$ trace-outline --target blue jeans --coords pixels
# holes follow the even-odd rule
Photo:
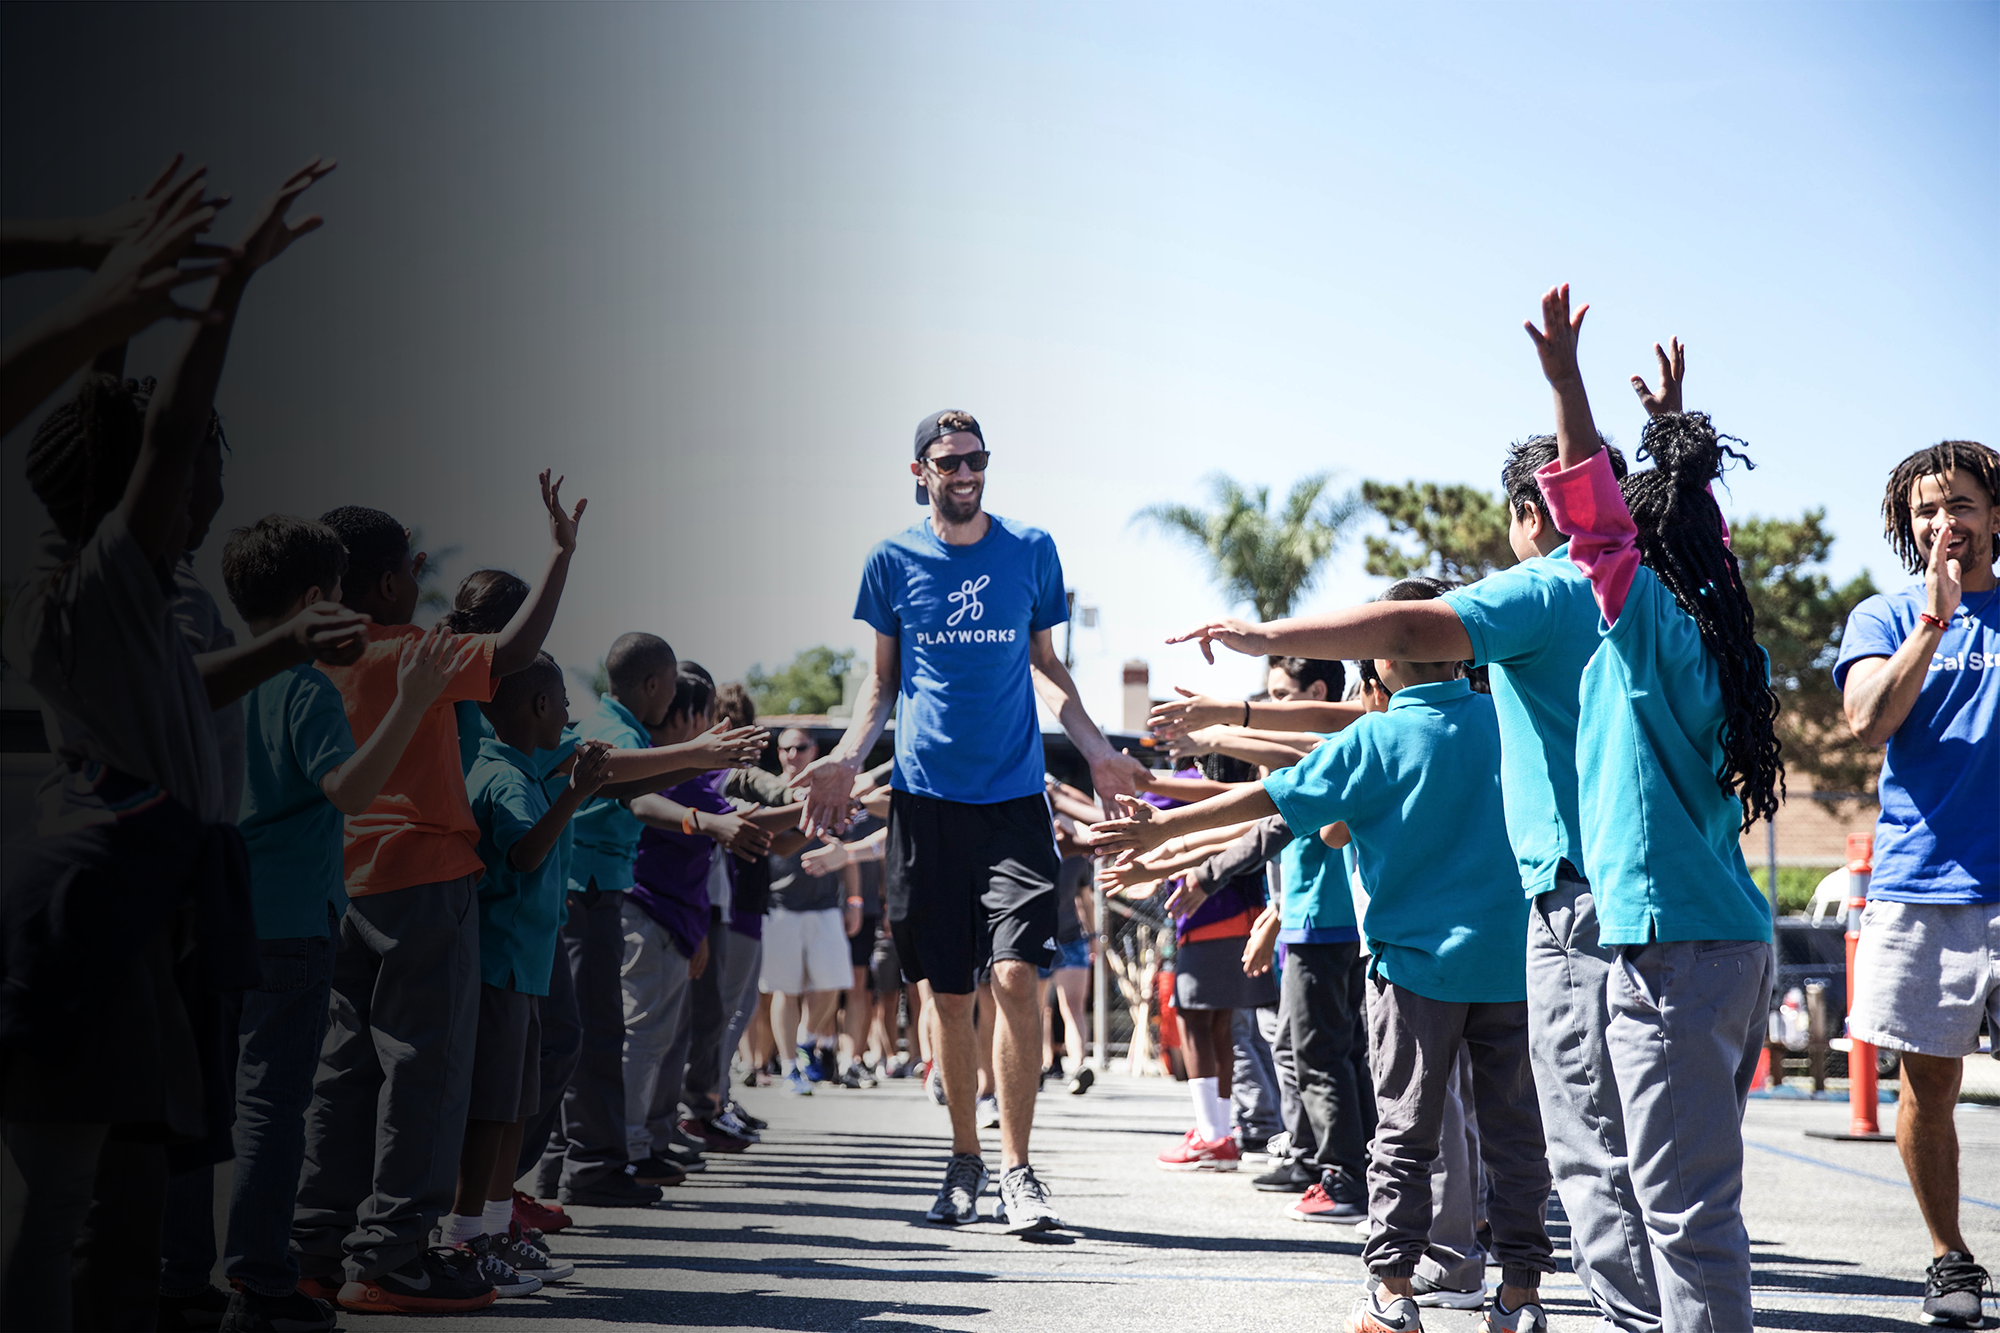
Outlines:
[[[301,1271],[289,1242],[305,1149],[305,1122],[328,1020],[334,939],[321,936],[258,941],[264,980],[258,989],[244,994],[236,1082],[235,1163],[226,1240],[226,1275],[257,1295],[279,1297],[294,1291]]]

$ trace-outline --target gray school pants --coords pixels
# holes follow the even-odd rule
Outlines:
[[[1303,1161],[1302,1144],[1310,1141],[1310,1130],[1305,1128],[1291,1043],[1289,1013],[1285,1007],[1282,990],[1279,1006],[1258,1009],[1257,1018],[1260,1033],[1270,1047],[1278,1085],[1280,1113],[1283,1129],[1291,1138],[1290,1161]]]
[[[527,1118],[515,1174],[517,1179],[535,1170],[561,1123],[566,1091],[579,1063],[584,1039],[569,960],[559,943],[554,955],[548,993],[537,1006],[541,1044],[538,1057],[539,1091],[538,1110]]]
[[[479,875],[354,898],[342,920],[332,979],[329,1025],[306,1118],[305,1157],[293,1223],[293,1244],[304,1276],[330,1280],[338,1269],[350,1280],[366,1280],[403,1266],[426,1249],[432,1227],[452,1206],[470,1096],[479,981],[479,943],[476,887]]]
[[[658,1125],[663,1101],[677,1101],[686,1062],[689,960],[681,955],[670,933],[640,908],[628,902],[624,907],[624,957],[621,975],[625,1025],[624,1068],[626,1155],[631,1162],[642,1162],[669,1143],[668,1127]],[[673,1109],[670,1105],[664,1114],[670,1119]]]
[[[1611,1067],[1607,981],[1617,952],[1599,944],[1594,903],[1587,882],[1558,877],[1554,888],[1534,898],[1528,920],[1527,973],[1530,1049],[1551,1171],[1570,1226],[1572,1266],[1604,1320],[1623,1333],[1653,1333],[1662,1326],[1652,1255],[1628,1165],[1625,1115]]]
[[[731,1061],[754,1016],[755,1007],[760,998],[758,982],[761,967],[762,941],[726,929],[717,933],[729,935],[725,950],[725,964],[721,979],[723,1004],[728,1017],[719,1056],[721,1106],[729,1105],[728,1079]]]
[[[1357,1019],[1365,1002],[1365,971],[1358,942],[1288,945],[1282,987],[1303,1113],[1311,1132],[1314,1155],[1302,1163],[1309,1171],[1334,1171],[1344,1196],[1359,1200],[1366,1188],[1367,1140],[1375,1128],[1373,1093],[1365,1067],[1360,1067],[1356,1047]]]
[[[1235,1053],[1232,1075],[1232,1119],[1243,1136],[1252,1139],[1266,1139],[1282,1130],[1278,1076],[1272,1051],[1260,1029],[1260,1018],[1265,1010],[1233,1010],[1232,1034]]]
[[[570,893],[558,959],[566,961],[572,978],[581,1039],[580,1057],[561,1100],[561,1117],[538,1169],[537,1194],[554,1198],[562,1188],[587,1190],[623,1173],[627,1163],[626,1116],[623,1063],[625,1033],[621,975],[624,946],[622,915],[625,892],[611,890],[586,903],[588,894]]]
[[[1484,1193],[1470,1053],[1462,1042],[1451,1075],[1446,1081],[1446,1097],[1441,1120],[1439,1150],[1431,1175],[1432,1220],[1428,1246],[1415,1272],[1438,1285],[1466,1292],[1484,1284],[1484,1253],[1476,1240]]]
[[[1538,1287],[1540,1274],[1554,1269],[1544,1218],[1550,1180],[1528,1051],[1529,1040],[1526,1003],[1471,1003],[1434,1000],[1371,975],[1368,981],[1371,1068],[1379,1117],[1368,1166],[1370,1232],[1361,1256],[1372,1274],[1381,1278],[1412,1276],[1428,1248],[1433,1219],[1431,1175],[1438,1156],[1442,1122],[1461,1047],[1469,1052],[1485,1167],[1495,1181],[1489,1216],[1504,1284]]]
[[[732,937],[719,910],[712,909],[708,939],[710,955],[701,977],[690,979],[689,1040],[684,1084],[678,1100],[685,1103],[694,1117],[701,1119],[719,1115],[725,1102],[728,1063],[722,1054],[722,1044],[731,1014],[725,995],[729,954],[739,937]]]
[[[1651,1245],[1666,1333],[1727,1333],[1752,1327],[1750,1246],[1741,1214],[1743,1152],[1740,1125],[1764,1036],[1774,962],[1768,940],[1669,942],[1623,948],[1609,975],[1607,1041],[1625,1117],[1632,1180]]]

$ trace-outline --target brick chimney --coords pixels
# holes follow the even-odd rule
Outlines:
[[[1129,732],[1144,732],[1147,728],[1147,719],[1151,706],[1150,683],[1150,667],[1146,661],[1135,659],[1126,662],[1123,667],[1123,729]]]

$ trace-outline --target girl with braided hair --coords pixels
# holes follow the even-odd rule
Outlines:
[[[1556,400],[1558,458],[1536,474],[1557,527],[1571,535],[1569,558],[1588,578],[1600,610],[1599,643],[1581,678],[1576,754],[1583,854],[1599,917],[1601,942],[1618,950],[1607,981],[1609,1017],[1605,1039],[1623,1111],[1633,1188],[1652,1252],[1663,1326],[1669,1333],[1751,1327],[1749,1242],[1741,1217],[1742,1149],[1740,1120],[1760,1048],[1772,974],[1770,909],[1739,852],[1740,831],[1775,810],[1783,786],[1766,658],[1755,642],[1753,616],[1710,486],[1735,451],[1702,415],[1680,412],[1683,349],[1657,350],[1663,383],[1657,396],[1635,377],[1634,386],[1651,415],[1638,455],[1655,466],[1617,481],[1593,423],[1575,354],[1583,309],[1571,317],[1568,287],[1559,285],[1543,297],[1543,328],[1527,325]],[[1738,1119],[1718,1122],[1717,1110],[1734,1102]]]

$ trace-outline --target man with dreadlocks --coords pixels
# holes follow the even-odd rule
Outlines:
[[[1878,786],[1881,804],[1850,1019],[1850,1035],[1901,1053],[1902,1074],[1895,1138],[1934,1245],[1921,1313],[1926,1324],[1979,1328],[1987,1276],[1968,1249],[1958,1221],[1958,1144],[1953,1116],[1965,1057],[1976,1052],[1981,1018],[2000,1033],[2000,744],[1993,725],[2000,700],[2000,592],[1996,592],[1995,543],[2000,531],[2000,454],[1978,442],[1948,441],[1914,452],[1892,471],[1882,504],[1888,542],[1918,583],[1864,600],[1849,616],[1834,671],[1851,728],[1867,744],[1887,744]]]
[[[1572,316],[1564,284],[1544,294],[1542,328],[1526,324],[1555,397],[1559,458],[1536,474],[1558,528],[1571,534],[1570,558],[1589,578],[1601,612],[1600,641],[1581,679],[1576,752],[1583,852],[1597,907],[1600,941],[1620,951],[1608,979],[1607,1047],[1622,1106],[1633,1189],[1652,1249],[1663,1328],[1669,1332],[1742,1330],[1752,1327],[1749,1243],[1741,1215],[1742,1146],[1739,1125],[1759,1051],[1773,972],[1770,909],[1739,852],[1740,831],[1775,812],[1783,786],[1767,659],[1754,640],[1754,618],[1711,486],[1736,450],[1724,444],[1704,414],[1668,410],[1636,384],[1652,412],[1638,454],[1655,464],[1618,482],[1593,424],[1575,352],[1584,309]],[[1668,393],[1676,401],[1683,362],[1677,341],[1672,358],[1656,347]],[[1717,1124],[1716,1109],[1734,1101],[1739,1120]]]

